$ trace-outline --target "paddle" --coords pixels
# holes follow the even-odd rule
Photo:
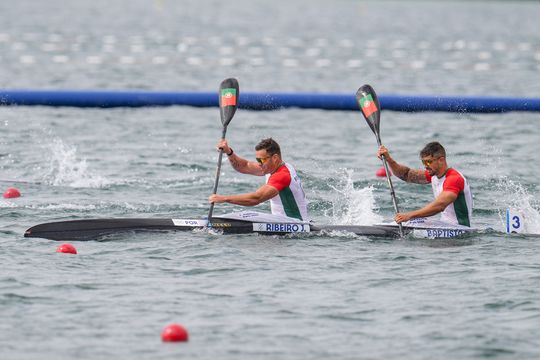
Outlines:
[[[379,147],[381,146],[380,131],[380,105],[376,94],[374,90],[371,86],[366,84],[359,88],[356,94],[356,99],[364,117],[369,126],[375,135]],[[385,157],[383,155],[381,158],[386,174],[386,175],[391,192],[391,196],[396,214],[399,213],[398,205],[396,199],[395,194],[388,167]],[[400,236],[403,236],[403,229],[401,224],[399,224],[399,228]]]
[[[222,81],[219,90],[219,101],[221,122],[223,126],[222,131],[222,139],[225,139],[227,127],[236,112],[239,95],[239,88],[238,81],[233,78],[229,78]],[[220,149],[219,154],[214,186],[213,190],[213,194],[216,194],[218,186],[223,154],[223,149]],[[208,225],[211,226],[211,220],[215,203],[211,203],[208,215]]]

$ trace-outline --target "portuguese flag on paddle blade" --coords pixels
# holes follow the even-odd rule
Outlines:
[[[225,88],[221,90],[221,106],[235,106],[236,104],[236,89],[234,88]]]
[[[365,116],[368,117],[373,113],[377,111],[378,110],[376,105],[370,93],[360,99],[359,102],[360,107]]]

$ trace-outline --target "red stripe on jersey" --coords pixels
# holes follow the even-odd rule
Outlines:
[[[291,182],[291,175],[288,168],[284,165],[282,165],[278,170],[271,175],[268,180],[267,185],[274,187],[279,191],[281,191],[289,186]]]
[[[449,191],[454,193],[458,196],[460,192],[464,190],[464,187],[465,183],[463,178],[457,171],[453,169],[449,169],[446,174],[446,176],[445,180],[443,184],[443,191]]]
[[[443,185],[443,191],[449,191],[454,193],[458,196],[461,191],[464,191],[464,186],[465,184],[464,179],[455,169],[449,168],[446,173],[445,178]],[[426,180],[431,184],[432,175],[431,177],[426,169],[425,174]]]

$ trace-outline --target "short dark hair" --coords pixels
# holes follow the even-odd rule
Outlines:
[[[281,157],[281,152],[279,144],[273,139],[271,138],[265,138],[267,139],[263,139],[256,145],[255,150],[259,151],[260,150],[266,150],[269,155],[272,156],[272,155],[277,154]]]
[[[446,153],[444,147],[438,142],[431,142],[427,144],[426,144],[424,148],[420,151],[420,157],[422,158],[427,156],[440,157],[446,157]]]

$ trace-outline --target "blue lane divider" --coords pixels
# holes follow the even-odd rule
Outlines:
[[[0,90],[0,105],[43,106],[95,107],[100,108],[125,107],[164,106],[179,105],[201,107],[218,107],[218,99],[217,92],[169,92],[147,91],[130,91],[32,90]],[[408,112],[427,111],[483,113],[494,113],[514,111],[540,111],[540,98],[494,97],[421,96],[378,95],[382,110],[404,111]],[[300,93],[244,93],[240,92],[239,107],[252,110],[272,110],[294,107],[298,108],[331,110],[358,111],[354,93],[348,94]]]

